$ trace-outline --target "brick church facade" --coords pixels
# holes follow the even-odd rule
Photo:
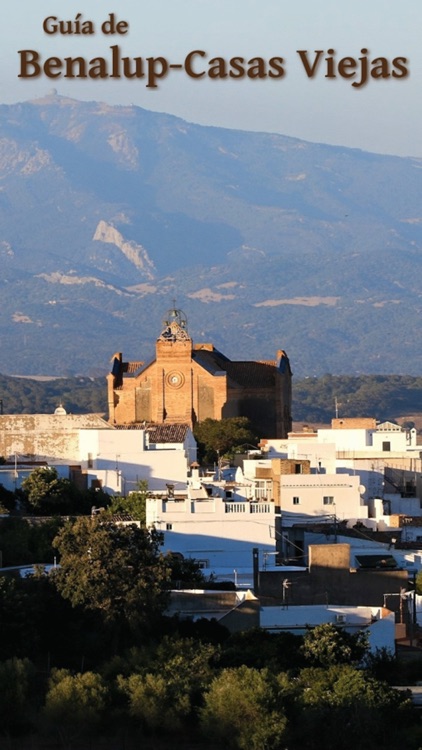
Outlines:
[[[194,344],[188,332],[186,318],[182,310],[168,310],[163,329],[156,343],[156,357],[151,363],[124,362],[121,353],[114,354],[112,370],[108,377],[108,392],[109,422],[115,425],[145,423],[171,424],[183,423],[193,427],[199,421],[239,416],[248,417],[263,437],[286,437],[291,428],[291,371],[288,358],[283,350],[278,350],[275,361],[231,361],[210,343]]]

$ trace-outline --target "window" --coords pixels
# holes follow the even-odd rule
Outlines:
[[[334,497],[332,496],[324,496],[323,499],[323,505],[333,505],[334,503]]]
[[[271,495],[272,491],[272,480],[256,480],[254,488],[254,500],[266,500]]]
[[[301,474],[302,472],[302,464],[300,463],[296,463],[295,466],[295,474]]]
[[[166,530],[168,531],[172,530],[172,523],[166,523]]]
[[[298,496],[294,496],[292,500],[293,504],[294,505],[298,505],[300,502],[300,498]]]
[[[383,441],[382,446],[382,450],[388,452],[386,451],[391,451],[391,445],[390,441]]]

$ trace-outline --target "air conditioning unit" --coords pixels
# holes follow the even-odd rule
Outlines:
[[[335,619],[336,623],[339,624],[345,624],[346,622],[346,615],[342,614],[336,614]]]

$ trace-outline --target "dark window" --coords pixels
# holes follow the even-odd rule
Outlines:
[[[391,451],[391,445],[390,441],[383,441],[382,446],[382,450],[385,451]]]

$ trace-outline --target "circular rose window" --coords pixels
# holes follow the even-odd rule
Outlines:
[[[172,371],[166,375],[166,380],[169,385],[174,388],[180,388],[184,384],[185,380],[183,374],[177,371]]]

